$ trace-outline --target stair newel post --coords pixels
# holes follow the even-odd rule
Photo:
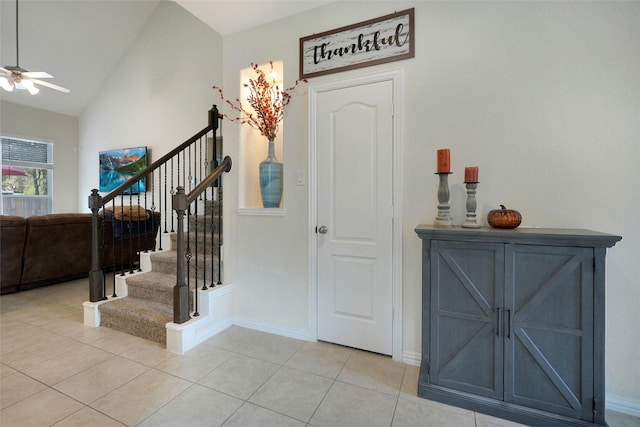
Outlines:
[[[214,129],[212,129],[214,133],[215,134],[218,128],[218,120],[220,115],[218,110],[217,105],[214,104],[208,113],[208,125]]]
[[[99,227],[98,214],[99,210],[102,205],[102,198],[99,194],[97,189],[92,189],[92,193],[88,198],[88,206],[92,212],[92,261],[91,270],[89,273],[90,295],[90,302],[97,302],[106,299],[104,289],[104,276],[99,263]]]
[[[177,276],[173,294],[173,322],[179,324],[184,323],[190,319],[189,312],[189,289],[185,282],[185,261],[184,238],[184,225],[183,221],[188,205],[187,195],[185,193],[184,187],[178,186],[172,198],[173,208],[176,212],[177,216]]]

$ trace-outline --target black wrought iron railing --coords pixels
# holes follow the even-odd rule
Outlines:
[[[222,175],[231,170],[231,160],[228,156],[222,159],[222,138],[217,134],[221,117],[215,104],[208,112],[208,125],[199,132],[103,197],[96,188],[89,197],[89,207],[92,212],[92,267],[89,275],[91,303],[107,299],[107,271],[114,271],[111,282],[112,296],[117,296],[116,275],[124,276],[141,270],[140,252],[163,251],[163,235],[168,239],[170,234],[174,232],[177,249],[176,284],[174,291],[174,322],[182,323],[190,318],[190,307],[194,316],[198,315],[197,291],[191,307],[189,295],[193,283],[193,289],[212,287],[222,283],[221,249],[222,245]],[[186,233],[184,226],[184,217],[188,218]]]

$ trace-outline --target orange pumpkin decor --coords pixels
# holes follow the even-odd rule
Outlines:
[[[491,210],[488,214],[487,219],[490,226],[494,228],[511,229],[517,228],[521,224],[522,218],[521,214],[517,210],[507,209],[504,205],[500,205],[502,209]]]

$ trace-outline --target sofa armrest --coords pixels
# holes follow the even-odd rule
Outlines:
[[[6,215],[0,215],[0,267],[2,271],[0,275],[0,294],[17,291],[21,279],[22,267],[22,259],[24,247],[26,231],[26,221],[25,217]]]

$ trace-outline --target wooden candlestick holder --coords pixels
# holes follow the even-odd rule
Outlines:
[[[465,182],[466,190],[467,194],[466,205],[466,219],[462,226],[462,227],[467,228],[480,228],[480,226],[477,222],[476,213],[476,193],[478,182]]]
[[[439,184],[437,196],[438,196],[438,213],[433,226],[444,227],[453,227],[453,222],[450,213],[450,204],[449,206],[450,193],[448,183],[448,176],[452,172],[438,172],[439,180]]]

